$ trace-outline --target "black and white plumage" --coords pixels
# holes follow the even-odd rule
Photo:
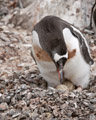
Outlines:
[[[70,24],[63,20],[55,16],[46,16],[46,17],[42,19],[39,23],[36,24],[32,32],[33,35],[32,36],[33,39],[32,48],[33,55],[35,59],[39,69],[42,75],[48,83],[50,87],[51,86],[55,87],[58,85],[64,82],[64,78],[68,79],[68,80],[72,81],[73,84],[77,86],[81,86],[83,88],[87,87],[88,84],[90,80],[89,81],[90,73],[90,65],[93,64],[93,61],[90,55],[90,53],[88,45],[85,39],[79,30]]]

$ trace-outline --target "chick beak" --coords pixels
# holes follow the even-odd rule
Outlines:
[[[64,82],[64,72],[62,67],[60,70],[57,70],[60,82],[62,85]]]

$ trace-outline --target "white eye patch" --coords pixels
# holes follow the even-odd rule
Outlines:
[[[68,56],[68,52],[64,55],[59,55],[57,52],[56,54],[55,52],[54,59],[56,63],[59,59],[63,58],[66,58],[67,60]]]

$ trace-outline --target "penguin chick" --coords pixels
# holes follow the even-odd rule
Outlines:
[[[33,38],[32,45],[32,49],[33,55],[36,61],[38,67],[41,73],[44,78],[48,83],[49,86],[55,87],[60,84],[63,84],[64,80],[65,79],[66,79],[70,80],[73,84],[77,86],[81,86],[82,88],[86,88],[89,82],[90,72],[90,65],[93,64],[93,61],[90,55],[90,53],[88,45],[85,39],[79,30],[70,24],[63,20],[55,16],[47,16],[40,21],[40,22],[35,25],[33,30],[32,33],[32,40]]]

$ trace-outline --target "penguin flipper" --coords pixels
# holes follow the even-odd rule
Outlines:
[[[94,62],[90,55],[90,52],[89,52],[87,43],[86,43],[84,38],[83,37],[80,32],[76,31],[73,29],[71,31],[74,36],[78,38],[79,42],[80,49],[81,53],[85,60],[89,65],[92,65]]]

